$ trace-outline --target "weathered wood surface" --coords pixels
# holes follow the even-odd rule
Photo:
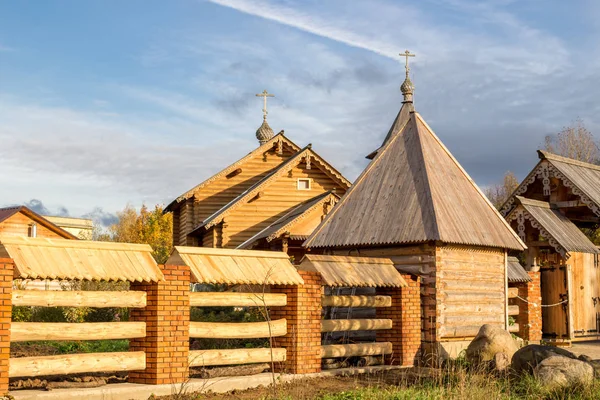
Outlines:
[[[285,294],[273,293],[250,293],[228,292],[190,292],[190,306],[203,307],[227,306],[242,307],[265,306],[285,306],[287,303],[287,298]]]
[[[101,340],[118,339],[141,338],[146,336],[146,322],[107,322],[85,323],[49,323],[27,322],[13,322],[11,325],[11,342],[54,340]]]
[[[189,356],[189,367],[232,365],[271,362],[271,355],[274,362],[281,362],[286,360],[286,349],[282,348],[255,348],[251,349],[226,349],[204,350],[198,350],[190,351]]]
[[[571,306],[573,327],[574,335],[579,336],[598,334],[597,317],[598,306],[594,304],[593,298],[600,296],[600,268],[594,267],[594,255],[586,253],[578,253],[572,252],[568,262],[571,269],[572,284],[571,282],[572,293],[569,293],[571,298]]]
[[[518,295],[518,288],[510,287],[508,290],[508,298],[516,298]]]
[[[379,330],[392,329],[392,319],[339,319],[337,320],[325,320],[321,321],[321,332],[357,331],[369,330]]]
[[[391,296],[377,296],[324,296],[322,299],[322,306],[341,307],[391,307]]]
[[[146,357],[144,352],[140,351],[138,352],[123,352],[79,354],[52,356],[11,358],[9,365],[9,377],[27,377],[62,374],[66,375],[80,373],[144,370],[146,367]]]
[[[508,308],[508,315],[513,316],[515,316],[519,314],[519,306],[517,305],[509,305]]]
[[[190,322],[190,337],[195,338],[235,339],[250,338],[264,338],[287,335],[287,323],[285,319],[280,319],[269,322],[235,323],[198,322]]]
[[[519,324],[517,323],[514,324],[509,326],[509,327],[508,331],[512,333],[518,333],[519,331]]]
[[[236,376],[248,376],[255,375],[261,373],[270,369],[270,364],[266,363],[259,364],[240,365],[225,367],[219,367],[207,369],[203,369],[200,373],[200,375],[203,379],[207,379],[219,377]]]
[[[117,307],[140,308],[146,306],[146,292],[138,291],[46,291],[24,290],[14,290],[12,294],[12,302],[13,306],[72,307],[91,307],[98,308]]]
[[[331,358],[341,357],[362,356],[388,354],[392,354],[392,343],[388,342],[381,342],[379,343],[344,344],[340,345],[327,345],[321,346],[321,358]]]
[[[542,304],[548,305],[553,304],[563,301],[561,294],[566,294],[568,289],[567,274],[566,268],[564,265],[562,268],[546,269],[541,269],[541,286]],[[568,337],[569,331],[567,327],[568,315],[565,309],[561,305],[552,307],[542,307],[542,315],[543,325],[542,323],[543,334],[548,335],[554,338],[561,338]]]

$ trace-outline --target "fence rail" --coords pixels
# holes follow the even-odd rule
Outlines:
[[[142,338],[146,336],[146,322],[108,322],[86,323],[49,323],[27,322],[13,322],[11,326],[11,342],[54,340],[62,340],[66,341],[77,340],[98,340],[121,339]]]
[[[189,337],[194,338],[234,339],[259,338],[267,338],[271,336],[283,336],[287,334],[287,324],[286,319],[280,319],[275,321],[265,322],[239,323],[194,322],[190,322]]]
[[[384,296],[378,295],[374,296],[362,295],[340,295],[336,296],[324,296],[322,299],[322,306],[341,307],[362,307],[366,308],[381,307],[391,307],[392,300],[390,296]]]
[[[234,306],[239,307],[274,306],[283,306],[287,305],[287,298],[285,294],[265,293],[257,293],[223,292],[190,292],[190,306],[201,307],[211,307]]]
[[[227,349],[205,350],[190,351],[189,358],[189,363],[190,367],[232,365],[271,362],[272,357],[274,362],[282,362],[286,360],[286,349],[282,348],[257,348],[255,349]]]
[[[370,330],[377,330],[392,329],[392,319],[348,319],[344,320],[340,319],[335,320],[323,320],[321,323],[321,332],[357,331]]]
[[[106,308],[115,307],[142,308],[146,306],[146,300],[147,296],[146,292],[138,291],[47,291],[25,290],[14,290],[12,294],[12,302],[13,306],[33,306],[54,307],[58,306],[73,307],[85,307]]]
[[[357,356],[380,355],[392,354],[392,343],[388,342],[380,342],[376,343],[347,344],[337,345],[321,345],[321,358],[329,358],[346,357]]]

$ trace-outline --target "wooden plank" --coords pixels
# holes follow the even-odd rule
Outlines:
[[[391,296],[324,296],[322,299],[322,306],[343,307],[391,307]]]
[[[286,360],[286,348],[255,348],[253,349],[226,349],[204,350],[190,351],[189,356],[189,367],[207,366],[247,364],[267,362],[271,363],[271,350],[274,362],[282,362]]]
[[[273,293],[250,293],[228,292],[190,292],[190,306],[201,307],[229,306],[242,307],[265,306],[283,306],[287,305],[287,297],[285,294]]]
[[[286,319],[280,319],[270,322],[270,330],[269,327],[269,322],[237,323],[196,322],[190,322],[190,337],[195,338],[235,339],[248,338],[267,338],[271,335],[273,337],[287,335],[287,324]]]
[[[11,325],[11,342],[54,340],[100,340],[119,339],[142,338],[146,336],[146,322],[108,322],[86,323],[49,323],[27,322],[13,322]]]
[[[509,331],[511,333],[518,333],[519,331],[519,324],[517,323],[514,324],[509,326],[508,332]]]
[[[508,308],[508,315],[511,316],[515,316],[519,315],[519,306],[517,305],[509,305]]]
[[[518,295],[518,288],[508,288],[508,298],[516,298]]]
[[[321,346],[321,358],[329,358],[344,357],[373,355],[390,354],[392,353],[392,343],[388,342],[381,342],[379,343],[344,344],[340,345],[325,345]]]
[[[79,354],[52,356],[13,358],[10,359],[9,368],[9,377],[29,377],[61,374],[66,375],[80,373],[103,372],[140,370],[146,369],[146,357],[143,351],[136,352],[123,352]]]
[[[55,307],[59,306],[68,307],[89,307],[100,308],[117,307],[140,308],[146,306],[146,292],[138,291],[48,291],[26,290],[14,290],[12,294],[12,302],[13,306],[32,306]]]
[[[347,319],[341,320],[325,320],[321,321],[321,332],[355,331],[368,331],[379,330],[392,329],[392,319]]]

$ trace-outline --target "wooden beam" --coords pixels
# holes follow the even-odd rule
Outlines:
[[[141,308],[146,306],[146,292],[140,291],[49,291],[27,290],[14,290],[12,294],[12,302],[13,306],[32,306],[55,307],[59,306],[66,307],[88,307],[101,308],[118,307]]]
[[[9,364],[9,377],[29,377],[60,374],[64,375],[80,373],[103,372],[140,370],[146,369],[146,357],[143,351],[136,352],[121,352],[78,354],[54,356],[11,358]]]
[[[11,342],[54,340],[100,340],[119,339],[142,338],[146,336],[146,322],[108,322],[86,323],[49,323],[27,322],[13,322],[11,325]]]
[[[508,308],[508,313],[510,316],[514,316],[519,315],[519,306],[517,305],[509,305]]]
[[[514,324],[509,326],[508,332],[509,331],[511,333],[515,333],[519,332],[519,324],[517,323]]]
[[[321,332],[355,331],[368,331],[390,329],[392,328],[392,319],[340,319],[338,320],[325,320],[321,321]]]
[[[550,203],[552,207],[557,208],[565,208],[580,207],[584,207],[587,205],[586,204],[578,200],[574,200],[572,201],[559,201]]]
[[[344,357],[373,355],[390,354],[392,353],[392,343],[388,342],[381,342],[379,343],[344,344],[342,345],[325,345],[321,346],[321,358],[329,358]]]
[[[508,289],[508,298],[516,298],[518,295],[518,288],[515,288],[513,287]]]
[[[228,365],[249,364],[256,363],[271,362],[271,349],[274,362],[282,362],[286,360],[286,349],[282,348],[256,348],[252,349],[226,349],[206,350],[190,351],[189,356],[189,367]]]
[[[250,338],[266,338],[270,337],[283,336],[287,334],[287,324],[286,319],[271,321],[269,329],[269,322],[237,323],[223,323],[201,322],[190,322],[189,336],[193,338],[235,339]]]
[[[257,307],[268,306],[283,306],[287,305],[287,298],[285,294],[273,293],[250,293],[228,292],[190,292],[190,306],[201,307],[229,306],[240,307]]]
[[[391,307],[391,296],[366,296],[324,296],[322,299],[322,306],[343,307]]]

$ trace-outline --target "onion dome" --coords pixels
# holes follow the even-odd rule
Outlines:
[[[261,145],[265,144],[267,142],[274,137],[274,132],[267,122],[266,115],[261,126],[257,129],[256,133],[256,137]]]

